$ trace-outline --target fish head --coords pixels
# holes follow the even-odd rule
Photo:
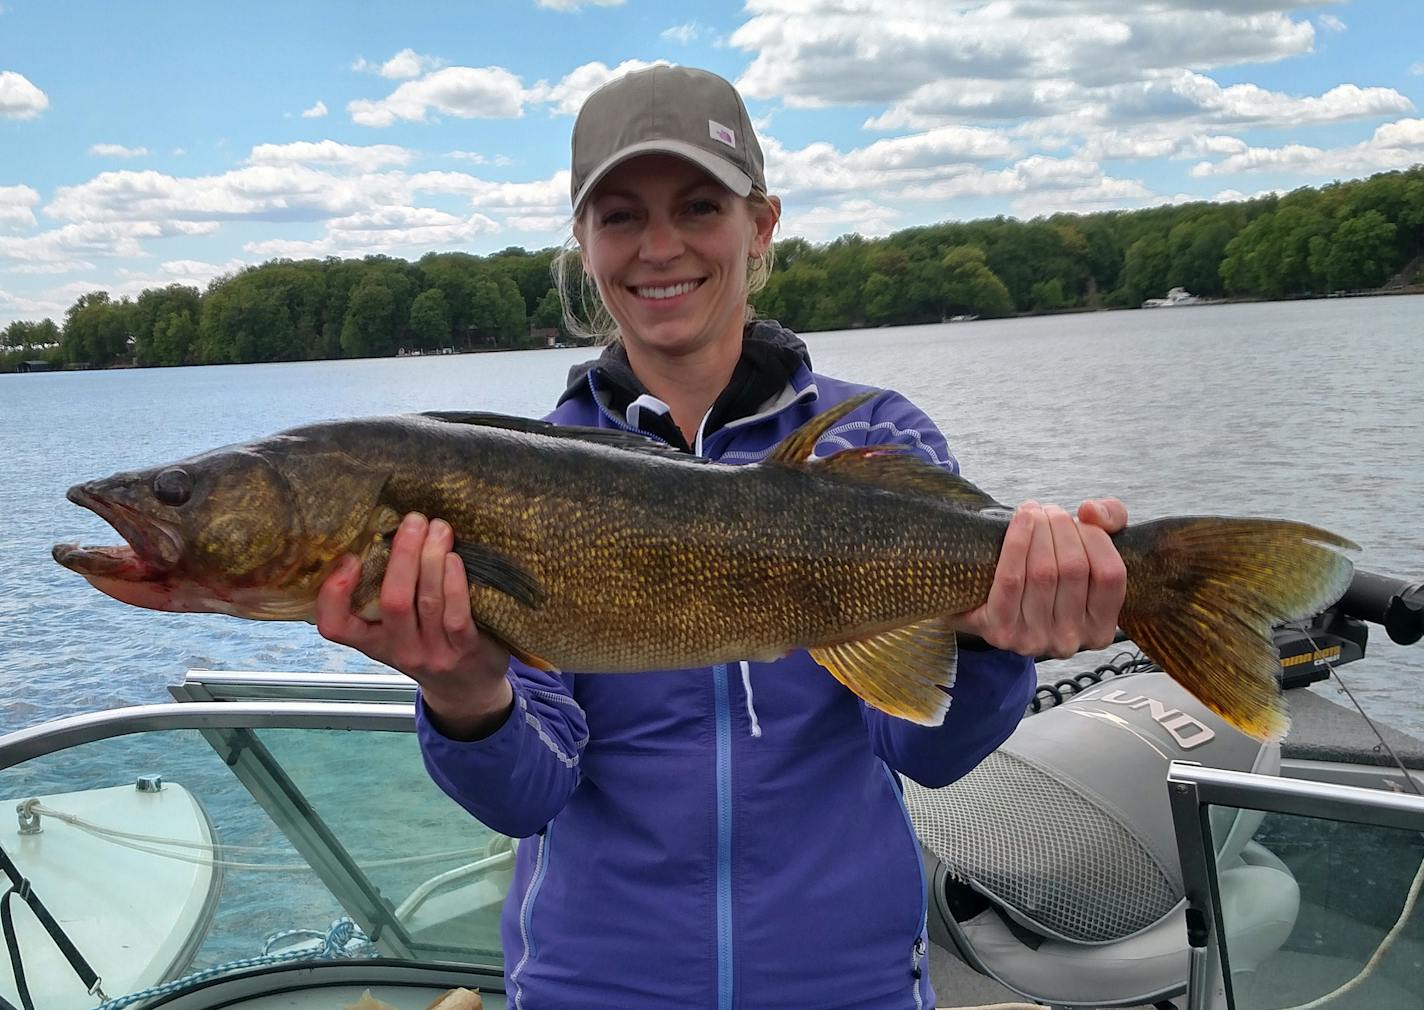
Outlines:
[[[319,585],[368,527],[373,507],[372,478],[354,460],[333,466],[332,453],[312,452],[300,440],[280,437],[260,443],[219,449],[164,466],[125,472],[70,487],[66,497],[108,521],[126,542],[118,546],[55,545],[52,554],[58,563],[82,576],[103,593],[131,605],[169,612],[211,612],[267,620],[310,619]],[[350,499],[353,475],[366,500]]]

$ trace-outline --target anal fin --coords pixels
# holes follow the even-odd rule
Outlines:
[[[887,631],[869,638],[810,649],[811,656],[857,696],[876,709],[924,726],[940,726],[952,700],[947,691],[954,683],[957,661],[957,645],[952,616],[944,616]]]

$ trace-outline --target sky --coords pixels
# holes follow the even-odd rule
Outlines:
[[[180,281],[201,288],[216,276],[271,259],[382,254],[415,259],[429,251],[489,252],[560,245],[568,233],[568,141],[580,100],[613,76],[660,61],[707,68],[735,81],[744,96],[766,153],[768,186],[784,199],[782,234],[823,242],[851,232],[873,237],[929,222],[1235,199],[1424,163],[1424,1],[1292,2],[1285,0],[770,0],[727,3],[656,0],[509,0],[232,3],[0,0],[0,320],[61,318],[79,294],[102,289],[117,297]]]

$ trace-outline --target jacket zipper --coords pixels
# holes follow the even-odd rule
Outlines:
[[[551,821],[540,833],[531,880],[525,893],[519,916],[520,932],[524,947],[523,955],[509,975],[509,982],[514,988],[513,1006],[518,1010],[523,1010],[523,991],[519,976],[531,958],[537,956],[537,948],[532,935],[532,916],[533,906],[547,871],[553,825]]]
[[[713,667],[715,700],[717,819],[717,970],[718,1010],[732,1010],[733,998],[731,857],[732,837],[731,796],[731,717],[727,665]]]
[[[913,998],[916,1010],[923,1010],[922,982],[924,971],[924,961],[927,949],[928,886],[918,836],[915,832],[903,795],[903,790],[895,774],[883,761],[882,767],[900,808],[918,875],[919,887],[922,902],[917,931],[912,947],[912,958],[911,969]]]

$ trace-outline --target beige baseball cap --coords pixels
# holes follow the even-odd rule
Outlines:
[[[692,68],[661,65],[620,76],[589,95],[579,112],[572,134],[571,199],[576,217],[593,188],[616,166],[643,153],[663,153],[681,157],[703,169],[737,195],[746,197],[754,188],[766,192],[763,157],[742,99],[732,84],[714,73]]]

